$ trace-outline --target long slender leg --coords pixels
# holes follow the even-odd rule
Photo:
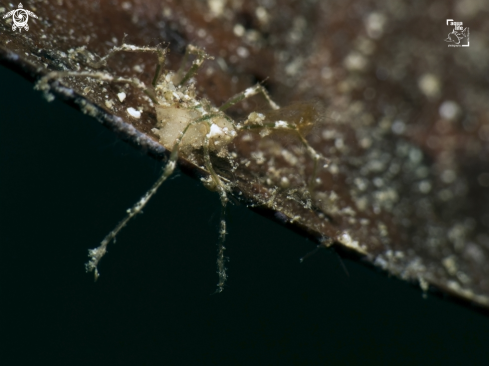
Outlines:
[[[225,283],[227,279],[227,274],[225,265],[226,259],[224,255],[225,246],[224,246],[226,231],[225,211],[228,200],[226,192],[226,188],[221,180],[214,170],[210,159],[209,148],[209,134],[205,135],[203,149],[204,147],[204,161],[206,169],[210,172],[211,178],[213,179],[219,193],[222,207],[221,211],[219,235],[217,265],[217,272],[219,276],[219,280],[217,286],[216,293],[219,293],[223,291]]]
[[[276,110],[280,108],[272,99],[264,87],[259,83],[247,89],[240,93],[239,93],[232,97],[219,108],[220,111],[223,111],[234,105],[239,102],[245,99],[261,93],[263,94],[272,109]]]
[[[224,254],[225,248],[224,244],[225,240],[226,233],[226,223],[225,219],[226,211],[226,207],[224,204],[221,208],[220,225],[218,246],[217,267],[217,272],[219,276],[219,280],[217,286],[216,293],[219,293],[223,291],[225,284],[227,280],[227,269],[225,265],[226,261],[226,258]]]
[[[178,83],[179,86],[184,84],[195,75],[198,70],[206,59],[213,59],[213,57],[208,55],[201,49],[190,44],[187,46],[185,56],[179,71],[177,72],[178,77],[183,73],[183,69],[188,58],[188,55],[193,54],[197,55],[197,58],[193,61],[191,66],[187,72],[184,76]]]
[[[208,119],[211,116],[206,116],[189,123],[176,140],[173,147],[167,164],[163,170],[162,174],[159,178],[140,200],[131,208],[127,210],[127,214],[125,218],[104,238],[99,247],[89,250],[89,255],[90,259],[86,266],[87,272],[95,271],[94,272],[95,281],[100,276],[99,272],[97,268],[98,264],[107,251],[107,246],[116,236],[125,225],[135,216],[139,214],[164,181],[172,174],[176,166],[180,144],[184,136],[191,126]]]
[[[123,43],[121,46],[116,46],[111,49],[104,57],[102,57],[97,61],[92,60],[93,56],[91,57],[87,57],[87,61],[88,65],[94,68],[99,68],[107,65],[107,61],[110,57],[116,53],[121,52],[145,52],[156,53],[158,57],[158,61],[157,70],[153,83],[154,87],[156,82],[159,76],[161,69],[164,63],[167,50],[159,47],[155,47],[137,46]]]
[[[107,65],[107,61],[110,57],[116,53],[121,52],[144,52],[157,53],[158,61],[154,77],[152,83],[153,87],[155,87],[161,73],[165,60],[167,52],[167,48],[155,47],[137,46],[124,43],[120,46],[115,46],[103,57],[102,57],[97,61],[93,60],[94,56],[83,49],[84,50],[78,51],[86,55],[87,60],[87,64],[92,67],[97,69]]]
[[[92,60],[93,56],[91,57],[87,57],[87,61],[88,65],[96,69],[100,68],[107,65],[107,60],[113,55],[118,52],[147,52],[156,53],[158,56],[158,65],[162,65],[165,61],[166,49],[159,47],[133,46],[135,45],[124,43],[119,46],[115,46],[103,57],[102,57],[97,61]]]
[[[329,166],[330,160],[326,158],[316,151],[307,141],[304,136],[300,131],[296,125],[294,129],[298,135],[301,141],[306,148],[309,154],[312,158],[314,162],[313,173],[310,180],[309,185],[309,192],[312,199],[312,193],[316,184],[316,179],[319,168],[319,163],[320,159],[324,159],[327,165]]]
[[[109,82],[128,83],[132,85],[145,91],[148,89],[143,82],[136,78],[132,78],[116,77],[107,73],[101,72],[86,72],[64,71],[52,71],[47,74],[40,79],[35,85],[35,89],[43,91],[45,96],[48,101],[52,101],[55,97],[49,93],[50,87],[48,82],[53,79],[59,79],[65,77],[87,77]]]
[[[94,271],[95,280],[97,280],[100,274],[97,268],[98,264],[107,251],[107,246],[116,236],[120,231],[135,215],[139,214],[164,181],[169,177],[170,177],[174,170],[176,165],[176,161],[178,157],[178,148],[176,145],[172,151],[170,158],[164,169],[162,174],[159,178],[140,200],[131,208],[127,210],[127,214],[125,218],[104,238],[99,247],[89,250],[89,255],[90,259],[86,266],[87,273],[88,272]]]

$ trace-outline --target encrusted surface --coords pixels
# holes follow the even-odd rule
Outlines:
[[[190,42],[205,49],[216,60],[208,61],[197,77],[197,92],[219,105],[236,93],[265,78],[273,98],[284,108],[278,116],[283,120],[306,116],[314,123],[307,137],[312,147],[332,161],[327,168],[321,168],[309,201],[305,189],[313,170],[311,158],[297,140],[284,133],[241,132],[234,144],[240,166],[232,176],[216,159],[216,167],[221,175],[236,182],[236,192],[254,206],[273,209],[277,219],[302,230],[319,241],[329,238],[359,254],[375,265],[403,278],[418,281],[424,289],[429,284],[484,306],[489,306],[489,137],[489,119],[486,69],[489,62],[487,26],[488,4],[473,0],[459,2],[383,1],[356,2],[332,1],[228,1],[222,0],[165,2],[147,1],[59,2],[26,1],[23,6],[39,16],[29,20],[30,31],[13,32],[7,21],[0,22],[1,62],[35,79],[49,70],[82,70],[84,61],[74,49],[84,46],[93,54],[102,56],[126,34],[128,43],[146,45],[170,42],[168,68],[177,69],[186,44]],[[78,104],[84,112],[96,116],[132,143],[141,145],[153,155],[161,155],[164,150],[151,130],[156,124],[156,114],[144,94],[128,86],[103,84],[85,79],[67,80],[56,91]],[[156,65],[156,56],[148,54],[120,54],[111,60],[105,71],[119,75],[137,77],[149,85]],[[470,48],[448,48],[444,40],[449,29],[445,23],[445,18],[455,18],[471,28]],[[266,111],[266,105],[258,98],[241,103],[230,112],[238,119],[255,110]],[[0,11],[7,12],[17,5],[1,2]]]

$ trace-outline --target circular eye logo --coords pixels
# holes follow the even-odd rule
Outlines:
[[[23,9],[23,5],[19,2],[18,8],[9,12],[3,16],[4,19],[11,16],[13,21],[12,30],[14,31],[18,29],[20,33],[23,27],[27,32],[29,29],[28,22],[29,16],[31,16],[35,18],[38,18],[34,13],[28,10]]]

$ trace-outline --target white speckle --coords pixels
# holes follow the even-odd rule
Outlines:
[[[343,243],[345,245],[352,248],[361,249],[359,245],[358,241],[353,240],[350,235],[346,232],[344,232],[340,235],[339,240],[339,241]]]
[[[335,138],[336,134],[336,132],[337,131],[333,130],[324,129],[321,134],[323,139],[325,140],[329,140]]]
[[[142,69],[141,65],[135,65],[133,68],[133,70],[139,73],[143,72],[143,67]]]
[[[387,261],[380,256],[377,256],[375,260],[375,265],[379,266],[384,269],[385,269],[389,266],[388,265]]]
[[[268,11],[267,13],[266,9],[260,6],[256,8],[255,13],[258,19],[261,23],[265,24],[268,22],[269,18]]]
[[[168,7],[165,7],[163,10],[163,16],[168,17],[170,17],[172,14],[172,9]]]
[[[340,150],[342,150],[344,147],[344,140],[342,138],[339,138],[335,139],[335,147]]]
[[[264,155],[263,152],[259,151],[257,152],[255,152],[251,153],[251,157],[255,160],[258,165],[259,165],[263,164],[266,160]]]
[[[222,15],[223,13],[226,2],[226,0],[207,0],[207,3],[210,10],[213,16],[218,17]]]
[[[197,34],[200,38],[204,38],[207,34],[207,33],[204,29],[200,28],[197,32]]]
[[[409,158],[411,161],[411,162],[415,164],[420,162],[422,160],[423,156],[422,152],[418,149],[416,148],[412,148],[409,152]]]
[[[449,120],[455,120],[460,113],[460,108],[456,102],[452,101],[444,101],[441,105],[439,109],[439,113],[442,118]]]
[[[427,73],[421,76],[418,80],[418,86],[419,88],[427,97],[432,98],[436,97],[440,94],[441,88],[441,84],[439,78],[433,74]]]
[[[452,256],[450,256],[443,259],[442,262],[445,268],[450,275],[455,275],[457,272],[457,264],[454,257]]]
[[[418,187],[420,191],[421,192],[425,194],[430,192],[432,187],[430,182],[426,180],[424,180],[419,183]]]
[[[141,117],[141,112],[131,107],[127,108],[127,113],[131,116],[138,119]]]
[[[251,88],[247,88],[244,92],[244,95],[246,98],[252,95],[253,95],[254,91],[254,88],[253,87],[249,87]]]
[[[384,184],[384,180],[382,178],[378,177],[374,178],[373,181],[374,185],[378,188],[382,187]]]
[[[127,2],[123,2],[121,5],[122,9],[126,10],[130,10],[132,8],[132,4],[130,2],[126,1]]]
[[[288,126],[287,122],[281,120],[276,122],[275,123],[275,127],[278,128],[288,128]]]
[[[366,190],[368,186],[368,182],[367,180],[363,178],[358,177],[354,179],[354,182],[356,186],[360,191],[364,191]]]
[[[381,13],[374,12],[369,14],[365,22],[368,35],[372,38],[377,39],[381,37],[384,31],[384,27],[386,22],[386,16]]]
[[[456,175],[454,171],[452,170],[447,169],[446,171],[445,169],[441,175],[441,179],[444,183],[449,184],[456,180]]]
[[[290,76],[294,76],[295,75],[302,69],[303,65],[303,59],[299,57],[293,60],[293,61],[286,65],[285,70],[286,74]]]
[[[107,107],[107,108],[111,109],[113,105],[113,102],[109,100],[107,100],[106,99],[105,104]]]
[[[286,177],[282,177],[280,182],[280,186],[283,188],[288,188],[290,186],[290,182],[288,178]]]
[[[361,71],[365,69],[367,65],[367,61],[365,57],[359,53],[357,52],[352,52],[344,59],[344,64],[347,69],[351,71]]]
[[[122,102],[125,100],[126,96],[127,95],[123,92],[119,93],[117,95],[121,103]]]
[[[332,164],[328,166],[329,170],[332,174],[338,174],[340,170],[339,171],[339,167],[335,164]]]
[[[393,133],[400,135],[404,132],[406,127],[405,123],[401,120],[395,120],[391,128]]]
[[[357,199],[356,198],[355,203],[357,207],[360,211],[364,211],[367,209],[368,205],[368,199],[365,197],[361,197]]]
[[[210,131],[208,135],[209,138],[218,137],[222,136],[223,135],[223,131],[218,125],[214,124],[212,124],[210,130]]]
[[[265,117],[263,114],[255,112],[252,112],[248,117],[247,122],[258,125],[263,125],[263,120],[264,122]]]
[[[429,284],[424,278],[420,277],[418,279],[420,287],[425,294],[427,292],[429,288]]]
[[[297,164],[298,160],[296,156],[289,151],[285,149],[284,148],[281,152],[282,157],[284,158],[286,162],[290,164],[291,166],[295,166]]]
[[[242,58],[247,58],[249,56],[249,52],[247,48],[243,47],[238,47],[237,50],[237,54]]]
[[[245,28],[240,24],[236,24],[233,29],[233,32],[236,36],[241,37],[245,34]]]

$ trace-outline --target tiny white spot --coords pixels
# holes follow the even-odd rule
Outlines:
[[[130,10],[132,8],[132,4],[131,3],[126,1],[127,2],[123,2],[121,5],[122,9],[126,10]]]
[[[454,171],[449,169],[445,170],[444,170],[441,175],[441,178],[444,183],[449,184],[456,180],[456,175]]]
[[[393,133],[399,135],[404,133],[406,127],[405,123],[401,120],[395,120],[391,128]]]
[[[131,116],[138,119],[141,117],[141,112],[131,107],[127,108],[127,113]]]
[[[243,47],[238,47],[237,50],[237,54],[242,58],[247,58],[249,56],[249,52],[247,48]]]
[[[425,180],[425,181],[420,182],[418,186],[420,191],[421,192],[427,194],[425,193],[429,193],[432,187],[430,182]]]
[[[236,24],[233,29],[233,33],[237,36],[240,37],[244,35],[245,33],[245,28],[240,24]]]
[[[261,23],[267,23],[269,19],[269,16],[266,9],[260,6],[256,8],[255,13],[258,19]]]
[[[351,71],[361,71],[365,69],[367,65],[367,60],[364,56],[359,53],[354,51],[355,52],[352,52],[345,58],[344,63],[347,69]]]
[[[123,92],[119,93],[117,95],[121,103],[122,102],[125,100],[126,96],[127,95]]]
[[[372,38],[377,39],[381,37],[384,31],[384,27],[386,22],[386,16],[381,13],[373,12],[374,13],[370,13],[365,21],[368,35]]]
[[[433,74],[427,73],[421,76],[418,80],[418,86],[421,91],[428,97],[431,98],[436,97],[440,94],[441,88],[441,84],[439,78]]]
[[[203,29],[202,28],[197,31],[197,35],[201,38],[204,38],[207,34],[207,32]]]
[[[210,130],[208,137],[211,138],[218,136],[222,136],[223,135],[223,131],[218,125],[214,124],[212,124]]]
[[[449,120],[455,120],[457,116],[458,116],[460,112],[460,108],[456,102],[452,101],[444,101],[441,105],[439,109],[439,113],[442,118]]]

